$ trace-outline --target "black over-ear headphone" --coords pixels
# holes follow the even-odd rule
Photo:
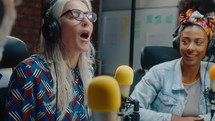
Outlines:
[[[4,1],[0,0],[0,25],[1,25],[4,15],[4,7],[3,2]]]
[[[44,10],[44,14],[42,16],[43,20],[44,18],[44,23],[42,27],[42,33],[45,39],[48,41],[57,42],[55,41],[59,40],[61,31],[60,25],[58,21],[50,15],[50,12],[49,14],[51,6],[53,6],[57,0],[51,0],[51,1],[47,3]]]
[[[178,26],[173,35],[173,39],[172,44],[173,44],[173,48],[179,51],[180,39],[178,35],[180,34],[178,33],[181,26]]]
[[[177,28],[174,34],[173,33],[173,38],[172,45],[173,43],[173,48],[179,51],[180,40],[179,33],[179,29],[184,29],[182,28],[184,27],[180,28],[182,27],[181,26],[177,27]],[[215,39],[211,39],[208,44],[206,55],[208,56],[212,56],[210,55],[215,54]]]
[[[207,51],[206,55],[208,56],[215,55],[215,39],[213,39],[215,38],[211,39],[208,45]]]

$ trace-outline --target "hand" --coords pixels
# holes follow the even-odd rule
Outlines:
[[[204,121],[203,118],[199,117],[184,117],[173,115],[172,114],[171,121]]]

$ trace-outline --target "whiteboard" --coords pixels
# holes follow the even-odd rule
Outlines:
[[[99,34],[98,50],[97,54],[98,54],[97,58],[102,60],[102,74],[109,74],[113,75],[117,67],[121,65],[129,65],[130,38],[130,18],[131,10],[118,10],[116,11],[104,11],[102,14],[102,19],[100,24],[101,30]],[[145,46],[153,45],[156,46],[172,46],[172,35],[177,25],[177,7],[170,7],[168,8],[160,8],[138,9],[136,10],[135,27],[134,51],[133,56],[133,70],[137,69],[141,67],[140,62],[140,50]]]
[[[145,9],[137,10],[136,14],[136,18],[135,35],[134,45],[133,68],[136,69],[141,67],[140,62],[140,55],[141,48],[145,47],[146,46],[171,46],[172,48],[172,39],[173,39],[172,35],[174,32],[177,26],[178,14],[178,9],[175,7],[171,7],[167,8],[163,8]]]

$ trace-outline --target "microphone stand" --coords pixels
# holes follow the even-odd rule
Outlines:
[[[211,121],[212,121],[213,117],[214,117],[215,107],[215,91],[214,93],[211,89],[209,92],[209,98],[211,105]]]
[[[133,113],[125,116],[123,120],[122,118],[122,121],[140,121],[139,105],[139,102],[130,98],[129,97],[127,101],[123,99],[122,100],[122,106],[120,107],[120,111],[119,116],[123,116],[123,113],[120,112],[122,112],[121,109],[124,108],[125,110],[125,107],[133,105]]]
[[[212,120],[214,116],[215,110],[215,91],[214,93],[211,89],[207,89],[204,91],[204,96],[205,94],[206,98],[208,98],[211,104],[211,119],[209,120],[213,121]]]

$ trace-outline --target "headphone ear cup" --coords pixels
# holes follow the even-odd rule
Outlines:
[[[173,48],[179,51],[179,46],[180,42],[179,37],[175,37],[173,40],[173,41],[172,45],[173,43]]]
[[[42,27],[42,33],[45,39],[48,41],[56,42],[60,37],[61,30],[59,22],[55,19],[53,18],[47,17],[49,18],[45,17],[44,19],[44,23]]]
[[[211,56],[213,53],[214,50],[215,52],[215,39],[211,39],[213,40],[209,40],[211,41],[209,42],[206,54],[207,56]]]

